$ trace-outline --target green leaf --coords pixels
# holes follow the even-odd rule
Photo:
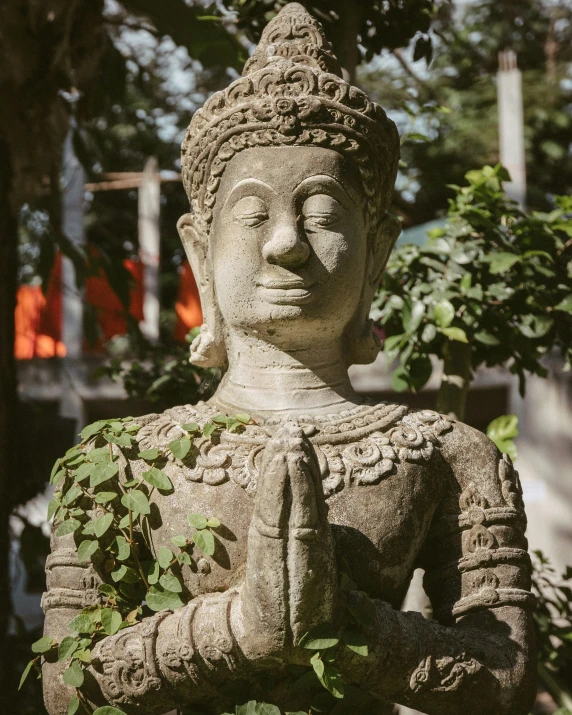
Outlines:
[[[95,521],[95,528],[94,532],[97,537],[100,538],[105,534],[111,525],[114,517],[112,513],[106,513],[99,517]]]
[[[77,558],[79,563],[84,563],[89,561],[93,555],[97,550],[99,545],[97,540],[85,540],[80,543],[77,553]]]
[[[76,697],[72,697],[68,705],[67,715],[75,715],[75,713],[77,713],[80,703],[79,699]]]
[[[219,519],[215,517],[212,517],[207,520],[207,527],[211,528],[215,528],[215,529],[221,526],[221,523]]]
[[[570,294],[554,307],[554,310],[565,311],[563,312],[572,313],[572,294]]]
[[[123,711],[111,706],[105,706],[97,708],[92,715],[126,715]]]
[[[554,324],[553,318],[543,315],[537,315],[529,314],[523,316],[521,321],[518,327],[521,333],[526,337],[533,339],[537,339],[545,336],[550,331]]]
[[[56,643],[51,637],[45,636],[38,640],[33,643],[31,647],[32,652],[37,653],[44,653],[49,651]]]
[[[410,335],[414,333],[421,323],[425,312],[425,305],[419,301],[415,301],[410,309],[408,302],[405,302],[402,313],[402,321],[405,332]]]
[[[204,515],[198,514],[188,514],[188,520],[189,524],[197,529],[201,530],[206,528],[208,523],[208,519]]]
[[[146,573],[148,583],[153,585],[157,583],[159,579],[159,575],[160,567],[158,561],[154,561],[148,565]]]
[[[127,447],[131,446],[132,439],[130,435],[126,433],[116,435],[110,435],[108,434],[104,435],[104,439],[108,442],[120,446]]]
[[[453,320],[455,315],[455,309],[451,302],[447,300],[442,300],[434,307],[434,317],[436,325],[441,328],[445,328],[449,327]]]
[[[138,457],[142,459],[152,461],[158,458],[160,454],[160,450],[156,448],[144,450],[138,453]]]
[[[409,376],[407,371],[403,367],[399,367],[392,372],[391,377],[391,383],[394,390],[398,392],[402,392],[409,389]]]
[[[82,463],[75,472],[74,477],[75,481],[80,482],[89,476],[95,468],[96,468],[94,464],[90,462]]]
[[[195,544],[205,555],[212,556],[215,551],[215,542],[213,534],[205,529],[203,530],[197,531],[193,534],[192,539]]]
[[[311,664],[320,682],[322,682],[325,667],[319,653],[317,653],[312,656],[311,660]]]
[[[183,603],[178,594],[171,591],[167,591],[159,586],[152,586],[147,593],[145,599],[147,604],[150,609],[156,612],[164,610],[175,610],[183,605]]]
[[[344,698],[344,686],[339,669],[333,664],[326,663],[325,665],[323,677],[321,681],[324,686],[335,698],[340,699]]]
[[[117,593],[116,589],[112,585],[103,583],[105,584],[100,584],[98,587],[98,591],[108,596],[109,597],[116,597]]]
[[[22,674],[21,678],[19,682],[18,691],[21,689],[35,662],[35,660],[30,660],[32,661],[29,661],[24,670]]]
[[[133,490],[122,496],[121,503],[135,514],[139,514],[148,515],[150,512],[150,505],[147,497],[141,490]]]
[[[106,420],[101,420],[84,427],[80,434],[83,441],[87,440],[91,437],[98,433],[106,426],[107,422]]]
[[[95,630],[95,626],[92,619],[89,615],[80,613],[70,621],[67,625],[68,630],[73,633],[82,634],[80,633],[91,634]]]
[[[97,464],[97,466],[91,474],[90,477],[90,487],[95,487],[104,482],[116,476],[119,472],[119,468],[117,464],[113,462],[102,462]]]
[[[124,561],[129,558],[130,554],[130,546],[126,539],[122,536],[118,535],[115,539],[115,544],[117,549],[117,553],[116,558],[120,561]]]
[[[368,645],[366,636],[361,631],[355,630],[347,630],[342,633],[342,639],[346,646],[359,655],[364,656],[368,656]]]
[[[425,343],[429,343],[436,337],[437,333],[437,329],[435,325],[429,323],[424,326],[421,336],[421,340]]]
[[[500,252],[496,253],[492,253],[484,256],[482,260],[490,264],[490,273],[495,275],[507,272],[515,264],[522,261],[522,256],[507,252]]]
[[[176,593],[181,593],[183,589],[182,585],[177,577],[171,574],[163,574],[158,581],[160,585],[164,590],[169,591]]]
[[[395,335],[388,337],[384,340],[383,347],[384,352],[388,353],[399,348],[399,347],[402,342],[406,337],[403,333],[398,335]]]
[[[230,419],[227,415],[219,414],[211,418],[211,419],[213,423],[221,425],[226,426],[231,418]]]
[[[70,659],[73,654],[79,646],[79,642],[75,638],[71,636],[65,636],[61,642],[58,649],[58,661],[62,662]]]
[[[195,433],[200,431],[200,427],[197,422],[193,422],[182,425],[183,429],[188,432]]]
[[[441,331],[445,336],[451,340],[460,342],[465,343],[469,343],[465,332],[463,329],[456,327],[449,327],[447,328],[442,328]]]
[[[54,486],[58,486],[66,474],[66,470],[62,469],[55,473],[55,474],[51,480],[50,481]]]
[[[475,339],[479,342],[486,345],[493,346],[499,345],[500,341],[492,334],[485,330],[482,330],[474,334]]]
[[[50,521],[54,515],[58,508],[60,504],[60,502],[59,498],[52,498],[48,505],[47,514],[47,520]]]
[[[78,497],[82,495],[82,489],[79,485],[74,485],[68,490],[62,500],[65,505],[71,505]]]
[[[301,637],[299,645],[304,648],[311,650],[325,650],[334,647],[339,643],[339,639],[335,632],[328,626],[318,626],[313,628]]]
[[[177,535],[177,536],[171,538],[171,542],[176,546],[180,548],[185,548],[188,544],[187,538],[181,535]]]
[[[256,715],[281,715],[280,711],[278,707],[274,705],[265,703],[258,703],[256,707]],[[290,712],[289,715],[293,715]]]
[[[53,484],[53,480],[55,476],[60,471],[61,463],[62,465],[62,461],[61,459],[57,459],[52,468],[49,481]]]
[[[509,455],[513,461],[517,459],[517,449],[513,440],[519,435],[518,424],[518,417],[515,415],[504,415],[497,418],[490,423],[487,428],[487,435],[495,444],[500,451]]]
[[[250,420],[251,419],[249,415],[245,413],[240,413],[233,416],[239,422],[243,424],[249,424]]]
[[[95,502],[99,504],[107,504],[119,496],[116,492],[108,491],[106,492],[100,492],[95,495]]]
[[[112,462],[108,447],[101,447],[90,450],[86,455],[87,459],[95,463],[104,462]]]
[[[169,491],[173,489],[172,483],[168,476],[161,470],[153,466],[151,469],[142,473],[142,478],[153,486],[163,491]]]
[[[179,563],[186,565],[191,565],[192,561],[191,562],[191,558],[187,552],[181,552],[177,555],[177,559]]]
[[[191,440],[187,437],[183,437],[183,438],[169,442],[169,448],[174,456],[182,461],[186,457],[191,447]]]
[[[123,582],[121,583],[134,584],[140,582],[140,577],[138,573],[132,568],[125,565],[126,564],[121,564],[118,568],[114,569],[111,573],[111,577],[116,583]]]
[[[205,437],[209,437],[216,431],[217,427],[218,426],[212,423],[213,422],[209,422],[204,425],[202,430],[203,434]]]
[[[113,635],[119,631],[123,619],[120,613],[110,608],[104,608],[101,612],[101,622],[104,630],[107,635]]]
[[[69,668],[66,669],[63,674],[63,679],[66,684],[74,687],[78,688],[82,686],[84,681],[84,674],[80,665],[77,661],[73,661]]]
[[[81,525],[81,522],[76,519],[67,519],[62,522],[58,527],[55,532],[55,536],[61,537],[71,533],[78,529]]]
[[[162,569],[168,569],[174,557],[173,552],[169,548],[165,547],[161,547],[158,553],[157,557],[159,565]]]

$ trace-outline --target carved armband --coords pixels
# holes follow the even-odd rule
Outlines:
[[[166,709],[177,704],[181,697],[209,696],[215,693],[217,681],[228,678],[238,667],[240,653],[231,629],[231,606],[237,592],[233,590],[223,594],[211,595],[201,600],[197,599],[175,613],[163,612],[102,641],[94,650],[93,673],[106,700],[115,705],[143,705],[150,696],[165,703]]]
[[[530,561],[524,536],[526,522],[519,479],[508,456],[504,454],[498,468],[499,484],[504,503],[493,507],[472,481],[461,494],[459,500],[460,513],[454,517],[443,517],[438,529],[440,536],[450,539],[461,530],[461,553],[460,558],[435,570],[427,579],[429,588],[442,593],[441,605],[436,608],[436,617],[446,621],[476,609],[510,605],[529,607],[534,606],[534,597],[530,592]]]

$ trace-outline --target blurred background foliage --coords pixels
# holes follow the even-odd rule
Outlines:
[[[137,255],[137,191],[97,192],[87,197],[86,227],[89,246],[98,254],[78,252],[62,234],[60,179],[63,143],[71,123],[74,128],[74,147],[91,181],[99,181],[105,172],[141,171],[148,156],[157,156],[159,169],[179,172],[180,141],[192,114],[208,95],[236,77],[265,24],[287,0],[220,0],[211,4],[194,0],[57,0],[15,0],[0,4],[0,234],[0,399],[4,408],[0,420],[0,602],[8,604],[8,517],[22,492],[12,488],[14,427],[10,420],[17,406],[17,383],[13,352],[13,300],[17,284],[41,281],[46,286],[57,249],[74,258],[81,281],[101,265],[123,303],[127,307],[129,279],[121,260]],[[467,170],[498,163],[496,92],[497,53],[505,48],[516,51],[523,79],[529,208],[546,214],[556,208],[554,196],[572,192],[572,5],[566,0],[481,0],[457,2],[445,0],[307,0],[302,3],[320,19],[348,75],[386,109],[398,124],[403,138],[402,161],[393,208],[408,228],[445,215],[456,191],[450,185],[464,185]],[[172,341],[178,272],[184,258],[175,225],[188,204],[180,182],[161,186],[161,344],[154,350],[145,344],[133,320],[128,345],[133,361],[128,367],[118,358],[126,351],[118,346],[107,371],[123,380],[131,396],[152,398],[161,407],[207,395],[217,375],[202,375],[188,366],[186,348]],[[20,622],[0,662],[0,711],[8,714],[42,713],[37,689],[28,684],[17,706],[10,700],[14,678],[28,658],[28,643],[36,639]],[[565,683],[570,673],[570,610],[560,631],[549,625],[562,616],[562,603],[570,594],[563,590],[555,603],[547,593],[538,626],[543,637],[542,661]],[[0,642],[7,632],[9,608],[0,611]]]

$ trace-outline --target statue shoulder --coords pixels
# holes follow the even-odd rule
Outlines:
[[[496,446],[484,433],[462,422],[451,420],[451,428],[442,438],[440,450],[442,456],[449,466],[460,493],[460,505],[462,509],[470,503],[490,507],[511,507],[519,510],[523,509],[521,484],[518,476],[508,455],[502,454]]]

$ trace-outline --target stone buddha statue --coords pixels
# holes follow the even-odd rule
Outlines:
[[[211,400],[139,418],[138,448],[162,447],[181,436],[183,423],[203,424],[218,414],[249,413],[252,422],[239,432],[222,431],[220,439],[196,438],[193,458],[182,464],[173,459],[164,469],[175,486],[171,496],[153,495],[162,515],[151,536],[157,550],[186,529],[189,511],[216,516],[221,522],[222,555],[201,558],[197,569],[182,569],[190,603],[174,611],[163,611],[100,641],[93,653],[89,698],[98,705],[109,704],[129,714],[159,715],[173,709],[216,715],[234,708],[227,694],[239,682],[248,699],[275,703],[283,713],[310,710],[305,694],[292,691],[292,666],[308,665],[312,652],[299,646],[302,635],[320,624],[342,627],[349,608],[365,604],[374,615],[366,629],[368,656],[343,648],[335,658],[344,682],[372,698],[366,706],[334,711],[388,715],[396,702],[432,715],[526,715],[535,693],[535,663],[530,572],[520,485],[511,463],[482,433],[436,412],[365,400],[351,388],[348,366],[373,361],[379,349],[368,316],[371,301],[400,228],[388,211],[397,169],[400,142],[393,122],[364,93],[346,82],[319,23],[297,3],[289,4],[269,23],[241,78],[211,97],[193,118],[182,146],[183,178],[193,211],[179,220],[179,231],[200,291],[205,322],[191,347],[191,361],[202,366],[219,366],[225,375]],[[48,632],[57,631],[86,602],[86,574],[94,568],[74,561],[73,548],[55,538],[49,564],[49,590],[44,600]],[[424,585],[433,607],[433,619],[399,610],[415,568],[425,569]],[[46,702],[51,715],[66,713],[68,698],[57,670],[46,668]],[[138,475],[146,465],[136,457],[122,468]],[[340,574],[350,568],[351,588],[340,588]]]

